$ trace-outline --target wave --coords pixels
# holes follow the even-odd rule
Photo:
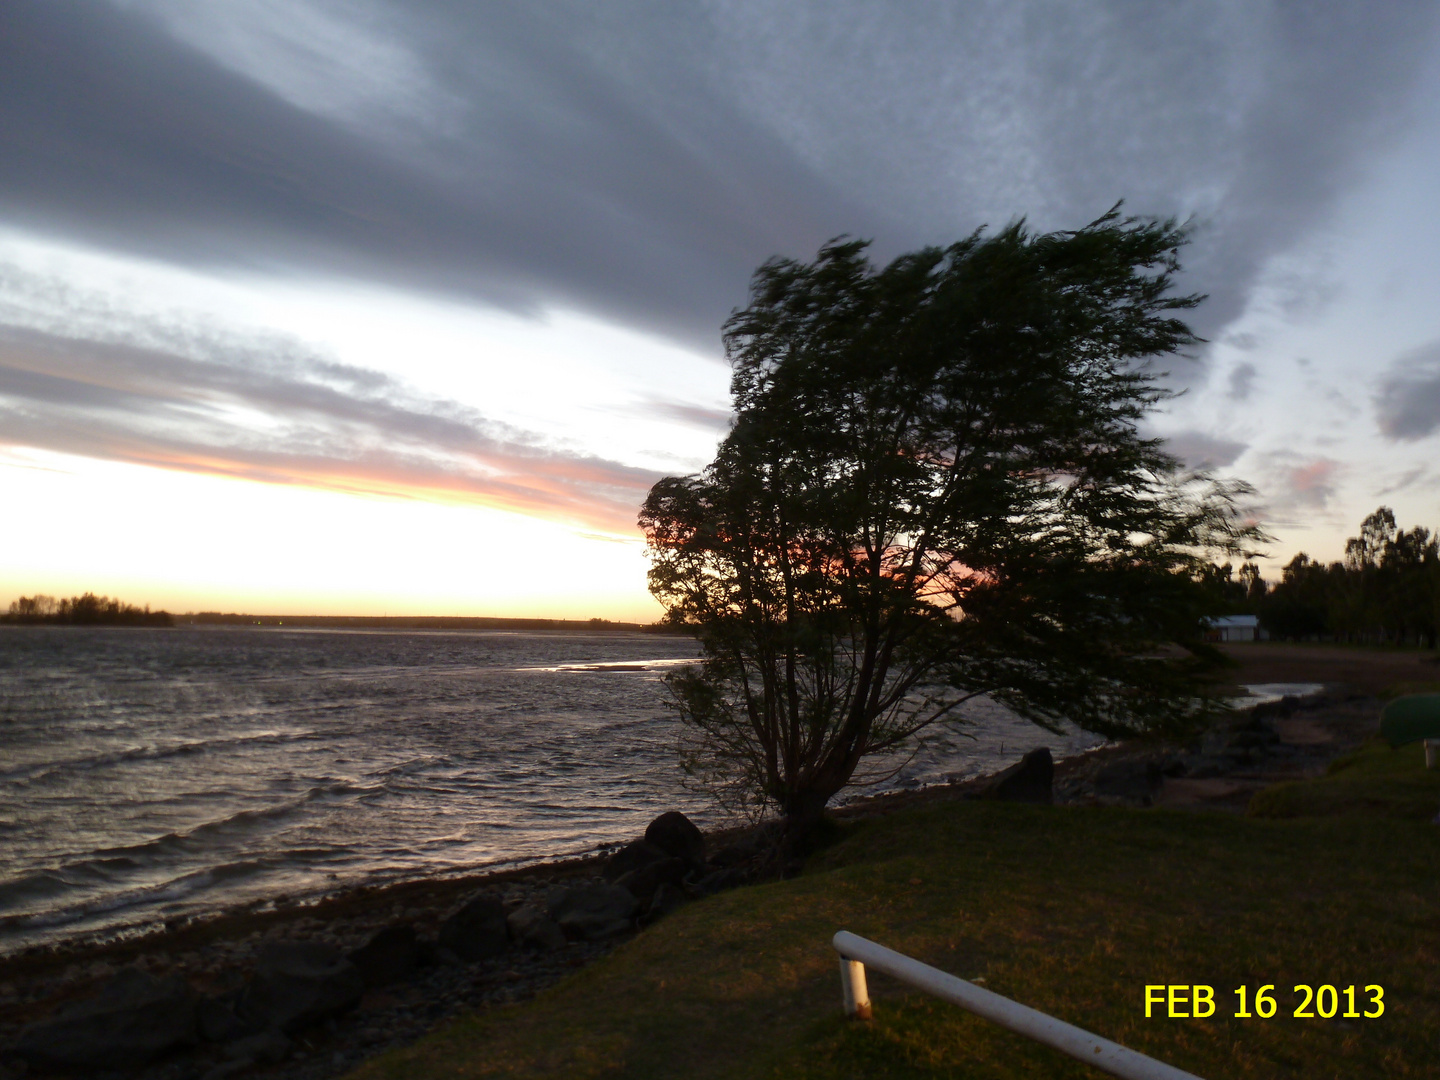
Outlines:
[[[219,749],[245,745],[281,745],[324,738],[319,732],[286,733],[280,732],[267,732],[255,734],[215,739],[198,740],[161,746],[141,746],[58,761],[41,763],[0,770],[0,783],[15,783],[28,784],[67,773],[82,772],[135,761],[161,760],[166,758],[204,753]]]
[[[101,916],[113,916],[144,909],[170,909],[198,895],[248,880],[263,878],[277,871],[294,870],[353,854],[352,847],[340,846],[291,848],[269,855],[238,859],[184,872],[163,881],[98,893],[93,886],[87,889],[74,871],[85,864],[34,873],[12,882],[0,884],[0,911],[30,902],[55,900],[80,889],[80,895],[67,902],[51,903],[43,910],[0,916],[0,930],[57,928]]]

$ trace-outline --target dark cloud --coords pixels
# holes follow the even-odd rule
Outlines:
[[[1256,377],[1258,373],[1254,363],[1244,362],[1232,369],[1228,377],[1227,397],[1236,401],[1243,401],[1249,398],[1253,390]]]
[[[1419,440],[1440,429],[1440,341],[1430,343],[1397,358],[1382,377],[1374,399],[1380,431],[1391,440]]]
[[[724,434],[728,429],[733,415],[729,409],[697,405],[692,403],[662,398],[650,398],[645,401],[643,408],[644,414],[650,416],[661,416],[700,428]]]
[[[459,110],[450,130],[397,133],[391,116],[338,118],[299,107],[263,81],[237,72],[168,33],[138,7],[121,12],[102,2],[21,2],[0,10],[0,216],[28,228],[192,265],[363,275],[409,287],[469,295],[517,309],[552,303],[578,306],[714,347],[721,318],[740,299],[754,263],[776,249],[809,250],[840,227],[870,226],[874,219],[842,198],[766,131],[718,102],[697,101],[701,131],[682,116],[658,114],[625,80],[564,36],[565,24],[499,5],[463,15],[440,5],[397,24]]]
[[[0,443],[189,471],[358,492],[417,495],[472,501],[539,516],[628,531],[634,528],[635,508],[658,475],[595,457],[550,446],[538,438],[494,422],[458,404],[419,395],[383,374],[338,364],[310,354],[292,342],[283,352],[235,341],[227,354],[210,335],[203,359],[159,348],[76,338],[12,327],[0,330]]]
[[[1038,229],[1077,227],[1124,196],[1132,213],[1195,217],[1184,288],[1211,294],[1194,319],[1203,336],[1218,337],[1254,296],[1264,270],[1306,238],[1404,123],[1420,63],[1435,46],[1436,5],[1418,0],[1375,5],[1141,4],[1126,0],[1080,5],[703,0],[693,5],[565,0],[519,4],[345,0],[193,4],[177,0],[8,0],[0,5],[0,227],[200,270],[302,279],[339,276],[526,311],[569,306],[718,353],[719,327],[759,262],[775,253],[804,257],[839,232],[875,237],[878,258],[1027,214]],[[0,439],[73,453],[348,490],[424,491],[627,529],[652,475],[509,430],[455,403],[419,396],[388,376],[335,363],[286,340],[250,340],[192,324],[161,330],[126,311],[92,312],[60,282],[42,299],[0,273]],[[1411,364],[1386,375],[1376,403],[1391,438],[1418,438],[1436,427],[1434,369]],[[1334,462],[1277,465],[1285,505],[1322,507],[1333,489]],[[1223,468],[1247,447],[1194,432],[1171,443],[1185,460]],[[654,400],[653,413],[723,431],[725,414],[693,403]],[[1323,304],[1323,280],[1300,276],[1285,294]],[[1241,364],[1229,388],[1238,400],[1249,392],[1253,369]]]
[[[649,3],[405,4],[184,5],[165,0],[10,0],[0,11],[0,215],[14,225],[195,265],[352,274],[514,306],[571,304],[714,348],[720,319],[742,297],[750,270],[772,252],[804,256],[836,232],[877,235],[884,251],[951,239],[977,225],[1028,212],[1041,227],[1074,227],[1125,195],[1137,212],[1199,215],[1190,282],[1213,295],[1197,318],[1202,332],[1222,327],[1240,311],[1262,265],[1312,227],[1404,114],[1403,104],[1432,33],[1434,5],[1418,2],[1301,8],[1266,4],[927,5],[711,3],[682,7]]]
[[[1248,448],[1247,444],[1192,430],[1175,434],[1166,438],[1166,445],[1169,452],[1180,460],[1187,468],[1207,470],[1226,467],[1234,463]]]

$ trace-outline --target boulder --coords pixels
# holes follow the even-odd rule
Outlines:
[[[233,1041],[224,1048],[223,1055],[228,1059],[245,1062],[247,1064],[278,1064],[288,1057],[294,1046],[292,1041],[279,1031],[269,1030]]]
[[[414,926],[409,924],[397,924],[382,929],[372,936],[364,945],[348,954],[348,959],[354,964],[367,988],[379,987],[403,979],[414,971],[420,964],[421,952]]]
[[[742,867],[732,866],[715,870],[703,877],[694,887],[696,893],[701,896],[707,896],[722,891],[737,887],[745,883],[746,876]]]
[[[755,860],[779,846],[783,836],[783,825],[778,822],[769,822],[747,831],[709,857],[708,862],[713,867],[723,868],[735,866]]]
[[[440,925],[438,943],[440,947],[451,951],[466,963],[485,959],[504,952],[509,944],[505,907],[499,900],[488,896],[481,896],[470,901]]]
[[[259,1029],[258,1024],[241,1019],[236,1011],[240,998],[239,991],[233,993],[203,997],[198,1004],[197,1017],[199,1034],[205,1041],[217,1043],[228,1043],[256,1033]]]
[[[262,1030],[273,1029],[292,1034],[323,1019],[347,1010],[358,1003],[364,991],[364,983],[357,968],[336,948],[323,942],[269,942],[260,948],[254,974],[241,996],[236,1012],[239,1018]]]
[[[1161,761],[1147,758],[1133,758],[1116,761],[1103,766],[1094,774],[1093,788],[1096,796],[1149,806],[1164,780]]]
[[[990,778],[979,790],[979,797],[985,799],[1046,804],[1053,803],[1053,763],[1049,749],[1042,747],[1028,753],[1017,763]]]
[[[684,859],[671,857],[655,861],[623,875],[614,882],[616,886],[626,889],[643,905],[648,903],[662,884],[677,886],[682,882],[690,868]]]
[[[546,899],[549,916],[555,921],[567,937],[588,940],[596,940],[624,932],[632,928],[638,904],[634,895],[624,888],[608,884],[583,887],[551,889]]]
[[[611,856],[603,871],[604,878],[612,883],[625,874],[649,864],[669,857],[667,852],[643,839],[631,842]]]
[[[1277,701],[1265,702],[1254,706],[1251,711],[1252,722],[1257,722],[1277,718],[1288,718],[1304,704],[1299,697],[1292,695],[1285,695]]]
[[[645,916],[646,923],[653,922],[672,912],[688,901],[688,896],[677,884],[663,883],[656,889]]]
[[[663,851],[669,856],[684,860],[692,870],[702,870],[705,864],[705,838],[699,829],[683,814],[676,810],[659,815],[647,828],[644,837],[645,842]]]
[[[126,968],[114,975],[93,996],[70,1004],[52,1018],[30,1025],[21,1032],[13,1052],[30,1065],[52,1069],[129,1067],[143,1064],[172,1049],[197,1042],[197,997],[180,975],[158,978],[138,968]]]
[[[521,945],[544,950],[551,950],[563,947],[567,940],[559,925],[550,917],[545,906],[531,903],[507,915],[507,924],[513,938]]]

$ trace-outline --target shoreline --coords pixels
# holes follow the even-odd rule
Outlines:
[[[601,842],[586,852],[530,856],[470,868],[429,872],[383,881],[362,881],[296,897],[285,895],[231,905],[210,913],[147,921],[82,931],[0,953],[0,987],[11,967],[28,967],[83,956],[123,956],[148,951],[153,944],[166,941],[207,940],[226,933],[228,928],[276,924],[347,910],[359,904],[384,904],[389,897],[428,894],[444,897],[534,878],[558,881],[593,872],[628,841]],[[830,809],[836,821],[856,820],[931,801],[966,798],[1004,769],[955,780],[857,795]],[[1100,745],[1054,761],[1057,804],[1084,801],[1075,797],[1076,780],[1108,764],[1138,757],[1151,758],[1160,744],[1142,739]],[[737,822],[705,833],[712,849],[764,826]],[[1307,702],[1346,690],[1342,684],[1312,684],[1320,688],[1306,695]],[[1236,714],[1241,717],[1252,711],[1248,707]]]
[[[446,916],[475,895],[491,895],[511,910],[538,901],[552,888],[599,884],[604,863],[620,843],[585,854],[502,869],[349,887],[314,901],[234,909],[143,934],[106,940],[84,937],[34,946],[0,958],[0,1076],[5,1076],[5,1054],[21,1027],[86,994],[120,968],[135,965],[155,975],[179,975],[203,995],[221,992],[253,964],[260,946],[273,941],[318,940],[349,953],[386,928],[404,922],[431,941]],[[1057,762],[1054,771],[1055,802],[1070,805],[1153,805],[1193,809],[1242,810],[1253,791],[1276,781],[1323,771],[1324,764],[1357,743],[1373,725],[1375,698],[1361,690],[1331,685],[1318,694],[1272,711],[1267,728],[1285,727],[1266,750],[1202,777],[1183,774],[1206,771],[1228,745],[1244,742],[1263,708],[1246,710],[1190,747],[1141,740],[1108,745]],[[553,950],[535,951],[515,946],[496,958],[465,964],[448,957],[418,970],[404,985],[369,991],[352,1012],[296,1036],[283,1059],[204,1074],[216,1078],[264,1068],[264,1075],[294,1080],[316,1080],[348,1071],[361,1061],[393,1046],[408,1044],[464,1011],[521,1002],[632,937],[634,931],[597,941],[571,941]],[[852,821],[942,801],[975,797],[992,776],[862,796],[834,810],[837,820]],[[188,1063],[167,1059],[130,1074],[145,1080],[176,1080],[203,1075]],[[754,834],[757,826],[738,825],[706,834],[711,851]]]

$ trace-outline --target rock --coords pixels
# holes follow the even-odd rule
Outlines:
[[[522,945],[545,950],[553,950],[563,947],[566,942],[564,933],[558,924],[550,917],[546,908],[538,904],[529,904],[507,915],[507,924],[513,938]]]
[[[1226,750],[1250,751],[1275,746],[1280,742],[1280,737],[1275,731],[1264,728],[1248,727],[1236,731],[1230,738]]]
[[[348,959],[354,964],[367,988],[383,986],[405,978],[420,965],[421,954],[414,926],[407,923],[385,927],[373,935],[364,945],[348,954]]]
[[[613,884],[629,891],[642,905],[648,904],[658,888],[663,884],[678,886],[689,871],[690,865],[684,859],[669,857],[649,863],[618,878]]]
[[[222,1061],[202,1074],[199,1080],[225,1080],[253,1066],[255,1062],[248,1060],[243,1059]]]
[[[101,987],[96,995],[67,1006],[51,1019],[32,1024],[22,1031],[13,1052],[28,1064],[50,1068],[125,1067],[142,1064],[171,1049],[197,1041],[196,995],[179,975],[158,978],[134,967],[121,970]]]
[[[735,843],[725,846],[714,853],[709,860],[712,865],[718,868],[726,868],[740,864],[750,860],[758,853],[756,847],[752,844]]]
[[[637,899],[626,889],[613,885],[597,885],[586,887],[553,889],[547,896],[547,906],[550,917],[557,923],[567,937],[588,940],[597,940],[627,931],[633,925],[632,921],[638,907]]]
[[[197,1017],[199,1035],[207,1042],[227,1043],[256,1033],[256,1024],[241,1019],[235,1011],[240,997],[238,992],[203,997],[198,1004]]]
[[[503,953],[509,944],[505,907],[499,900],[487,895],[472,900],[441,924],[438,942],[441,948],[449,949],[465,962],[473,962]]]
[[[433,963],[443,968],[463,966],[464,962],[458,954],[448,948],[437,945],[433,950]]]
[[[1254,706],[1251,711],[1252,721],[1256,722],[1274,718],[1289,718],[1303,703],[1299,697],[1292,695],[1286,695],[1277,701],[1265,702]]]
[[[647,828],[644,837],[645,842],[663,851],[668,855],[685,861],[692,870],[702,870],[705,864],[705,838],[699,829],[683,814],[676,810],[659,815]]]
[[[655,892],[645,916],[647,922],[654,922],[672,912],[688,901],[688,895],[677,885],[666,882],[660,885]]]
[[[1113,762],[1099,769],[1093,777],[1093,789],[1097,796],[1118,799],[1150,806],[1154,794],[1162,782],[1162,770],[1160,761],[1142,758],[1133,758]]]
[[[353,1007],[363,994],[364,983],[356,967],[336,947],[316,942],[271,942],[260,946],[254,975],[242,994],[236,1012],[239,1018],[261,1029],[275,1029],[291,1034],[319,1021]]]
[[[227,1059],[242,1060],[252,1063],[273,1064],[281,1062],[290,1054],[294,1047],[293,1041],[279,1031],[271,1030],[255,1034],[232,1042],[224,1048],[223,1053]]]
[[[1053,802],[1053,763],[1049,749],[1042,747],[1026,754],[1020,761],[992,777],[979,789],[978,796],[983,799],[1048,804]]]
[[[716,870],[702,878],[694,887],[697,894],[703,897],[715,893],[739,886],[744,883],[745,875],[741,869],[733,866]]]
[[[607,881],[613,882],[625,874],[641,868],[646,865],[669,857],[667,852],[643,839],[632,842],[612,855],[606,864],[602,875]]]

